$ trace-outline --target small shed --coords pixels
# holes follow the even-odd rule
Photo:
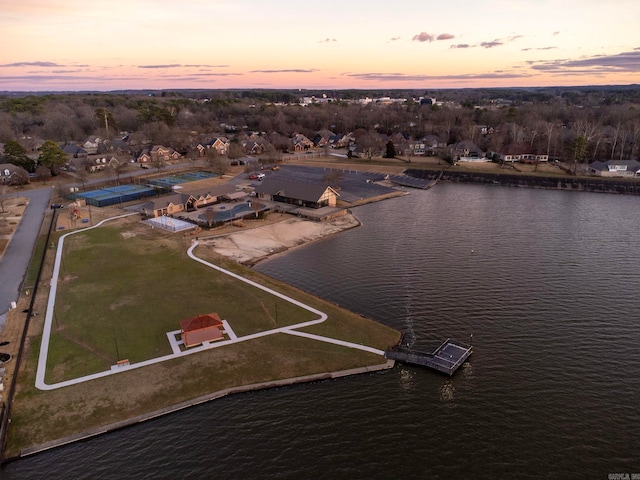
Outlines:
[[[208,314],[203,314],[180,321],[181,336],[185,347],[189,348],[207,342],[221,340],[223,337],[223,325],[222,321],[217,313],[212,313]]]

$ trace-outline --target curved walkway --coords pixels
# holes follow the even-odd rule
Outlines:
[[[60,238],[58,243],[47,308],[37,369],[35,386],[41,390],[52,390],[111,375],[136,368],[154,364],[213,348],[217,348],[234,343],[245,341],[273,334],[282,333],[301,336],[312,339],[342,346],[366,351],[383,356],[385,352],[375,348],[331,338],[298,331],[298,329],[324,322],[327,318],[327,314],[301,302],[244,277],[210,263],[196,256],[193,251],[200,242],[194,241],[187,251],[188,257],[210,268],[214,269],[318,315],[317,319],[288,326],[238,337],[234,335],[228,340],[206,345],[132,364],[114,366],[109,370],[53,384],[46,384],[45,379],[48,351],[53,321],[58,278],[60,270],[64,240],[68,236],[98,227],[109,221],[137,214],[130,213],[124,215],[108,218],[91,227],[67,233]]]

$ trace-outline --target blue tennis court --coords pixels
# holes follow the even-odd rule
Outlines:
[[[171,189],[175,185],[201,180],[217,177],[219,175],[209,172],[198,171],[196,172],[192,172],[174,175],[151,180],[148,181],[149,185],[154,185],[159,187]]]
[[[79,193],[74,193],[70,195],[72,199],[84,199],[87,204],[98,207],[102,207],[137,200],[156,195],[156,189],[148,186],[130,184],[132,185],[123,185],[110,187]]]

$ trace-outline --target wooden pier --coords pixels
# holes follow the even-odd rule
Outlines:
[[[385,351],[385,358],[391,359],[405,363],[428,367],[451,376],[466,360],[472,353],[472,345],[465,346],[454,343],[447,339],[432,353],[419,352],[403,346],[396,346]]]

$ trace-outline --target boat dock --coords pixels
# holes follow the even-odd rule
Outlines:
[[[428,367],[451,376],[466,360],[472,353],[472,345],[465,346],[454,343],[447,339],[435,350],[431,353],[419,352],[403,346],[399,346],[393,347],[385,351],[384,357],[405,363]]]

